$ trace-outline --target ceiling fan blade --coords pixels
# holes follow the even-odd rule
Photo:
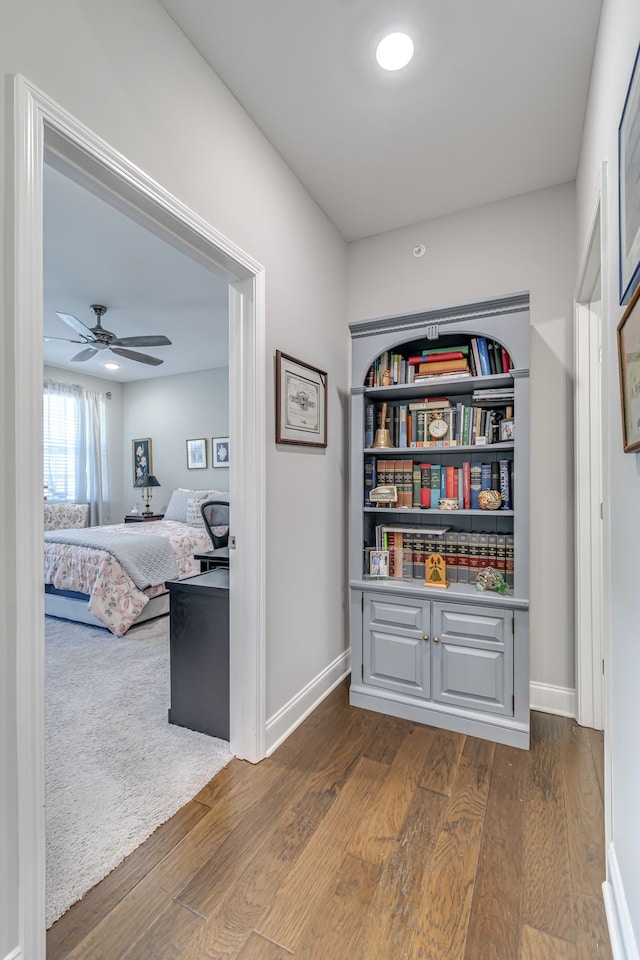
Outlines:
[[[79,334],[83,337],[86,342],[90,342],[96,339],[91,329],[74,316],[64,313],[56,312],[56,315]]]
[[[52,341],[59,341],[71,343],[76,343],[80,344],[87,342],[84,340],[78,340],[66,338],[56,337],[52,337],[44,334],[43,338],[45,342]]]
[[[112,341],[112,346],[132,347],[139,346],[151,347],[158,346],[171,345],[171,341],[166,336],[160,335],[147,335],[145,336],[138,336],[119,338]]]
[[[99,351],[92,347],[90,347],[80,352],[71,358],[71,362],[85,361],[96,355]]]
[[[129,350],[111,346],[110,348],[112,352],[120,356],[146,364],[156,366],[162,364],[164,360],[144,354]]]

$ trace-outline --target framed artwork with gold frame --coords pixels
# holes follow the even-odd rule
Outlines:
[[[624,452],[631,452],[640,449],[640,286],[635,292],[618,325],[617,332],[623,441]]]

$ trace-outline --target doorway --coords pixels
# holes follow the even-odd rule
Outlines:
[[[264,268],[22,77],[14,80],[15,132],[15,272],[14,305],[16,321],[16,413],[20,428],[16,436],[15,459],[20,466],[20,492],[26,502],[39,503],[42,497],[39,465],[42,436],[42,311],[43,289],[42,254],[42,206],[44,161],[62,164],[68,173],[162,237],[229,280],[230,435],[238,438],[229,474],[230,498],[243,509],[234,511],[232,535],[236,545],[231,564],[230,618],[231,626],[231,748],[236,756],[255,762],[265,756],[265,406],[264,402],[265,344]],[[24,956],[44,960],[44,747],[43,724],[44,682],[43,592],[33,589],[42,579],[42,516],[36,508],[23,515],[16,559],[18,589],[16,599],[19,846],[19,896]]]

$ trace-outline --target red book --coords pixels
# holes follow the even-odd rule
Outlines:
[[[508,353],[502,345],[500,349],[501,349],[502,370],[503,373],[509,373],[511,365],[511,361]]]
[[[471,505],[470,474],[470,461],[464,461],[462,465],[463,477],[463,482],[462,505],[463,509],[470,509]]]
[[[455,496],[454,491],[454,476],[455,468],[452,466],[446,466],[445,470],[446,484],[445,489],[447,498],[452,498]]]
[[[431,464],[421,464],[421,477],[420,500],[420,506],[426,508],[430,508],[431,504],[431,479],[430,474],[431,468]]]
[[[407,362],[412,365],[418,365],[425,363],[455,359],[460,359],[464,357],[463,351],[451,351],[443,353],[409,357]]]

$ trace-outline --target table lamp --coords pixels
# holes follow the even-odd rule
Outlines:
[[[140,478],[134,485],[134,487],[143,489],[142,496],[145,504],[145,508],[142,512],[142,516],[150,516],[154,513],[150,506],[150,502],[152,497],[152,488],[161,486],[159,482],[155,476],[149,474]]]

